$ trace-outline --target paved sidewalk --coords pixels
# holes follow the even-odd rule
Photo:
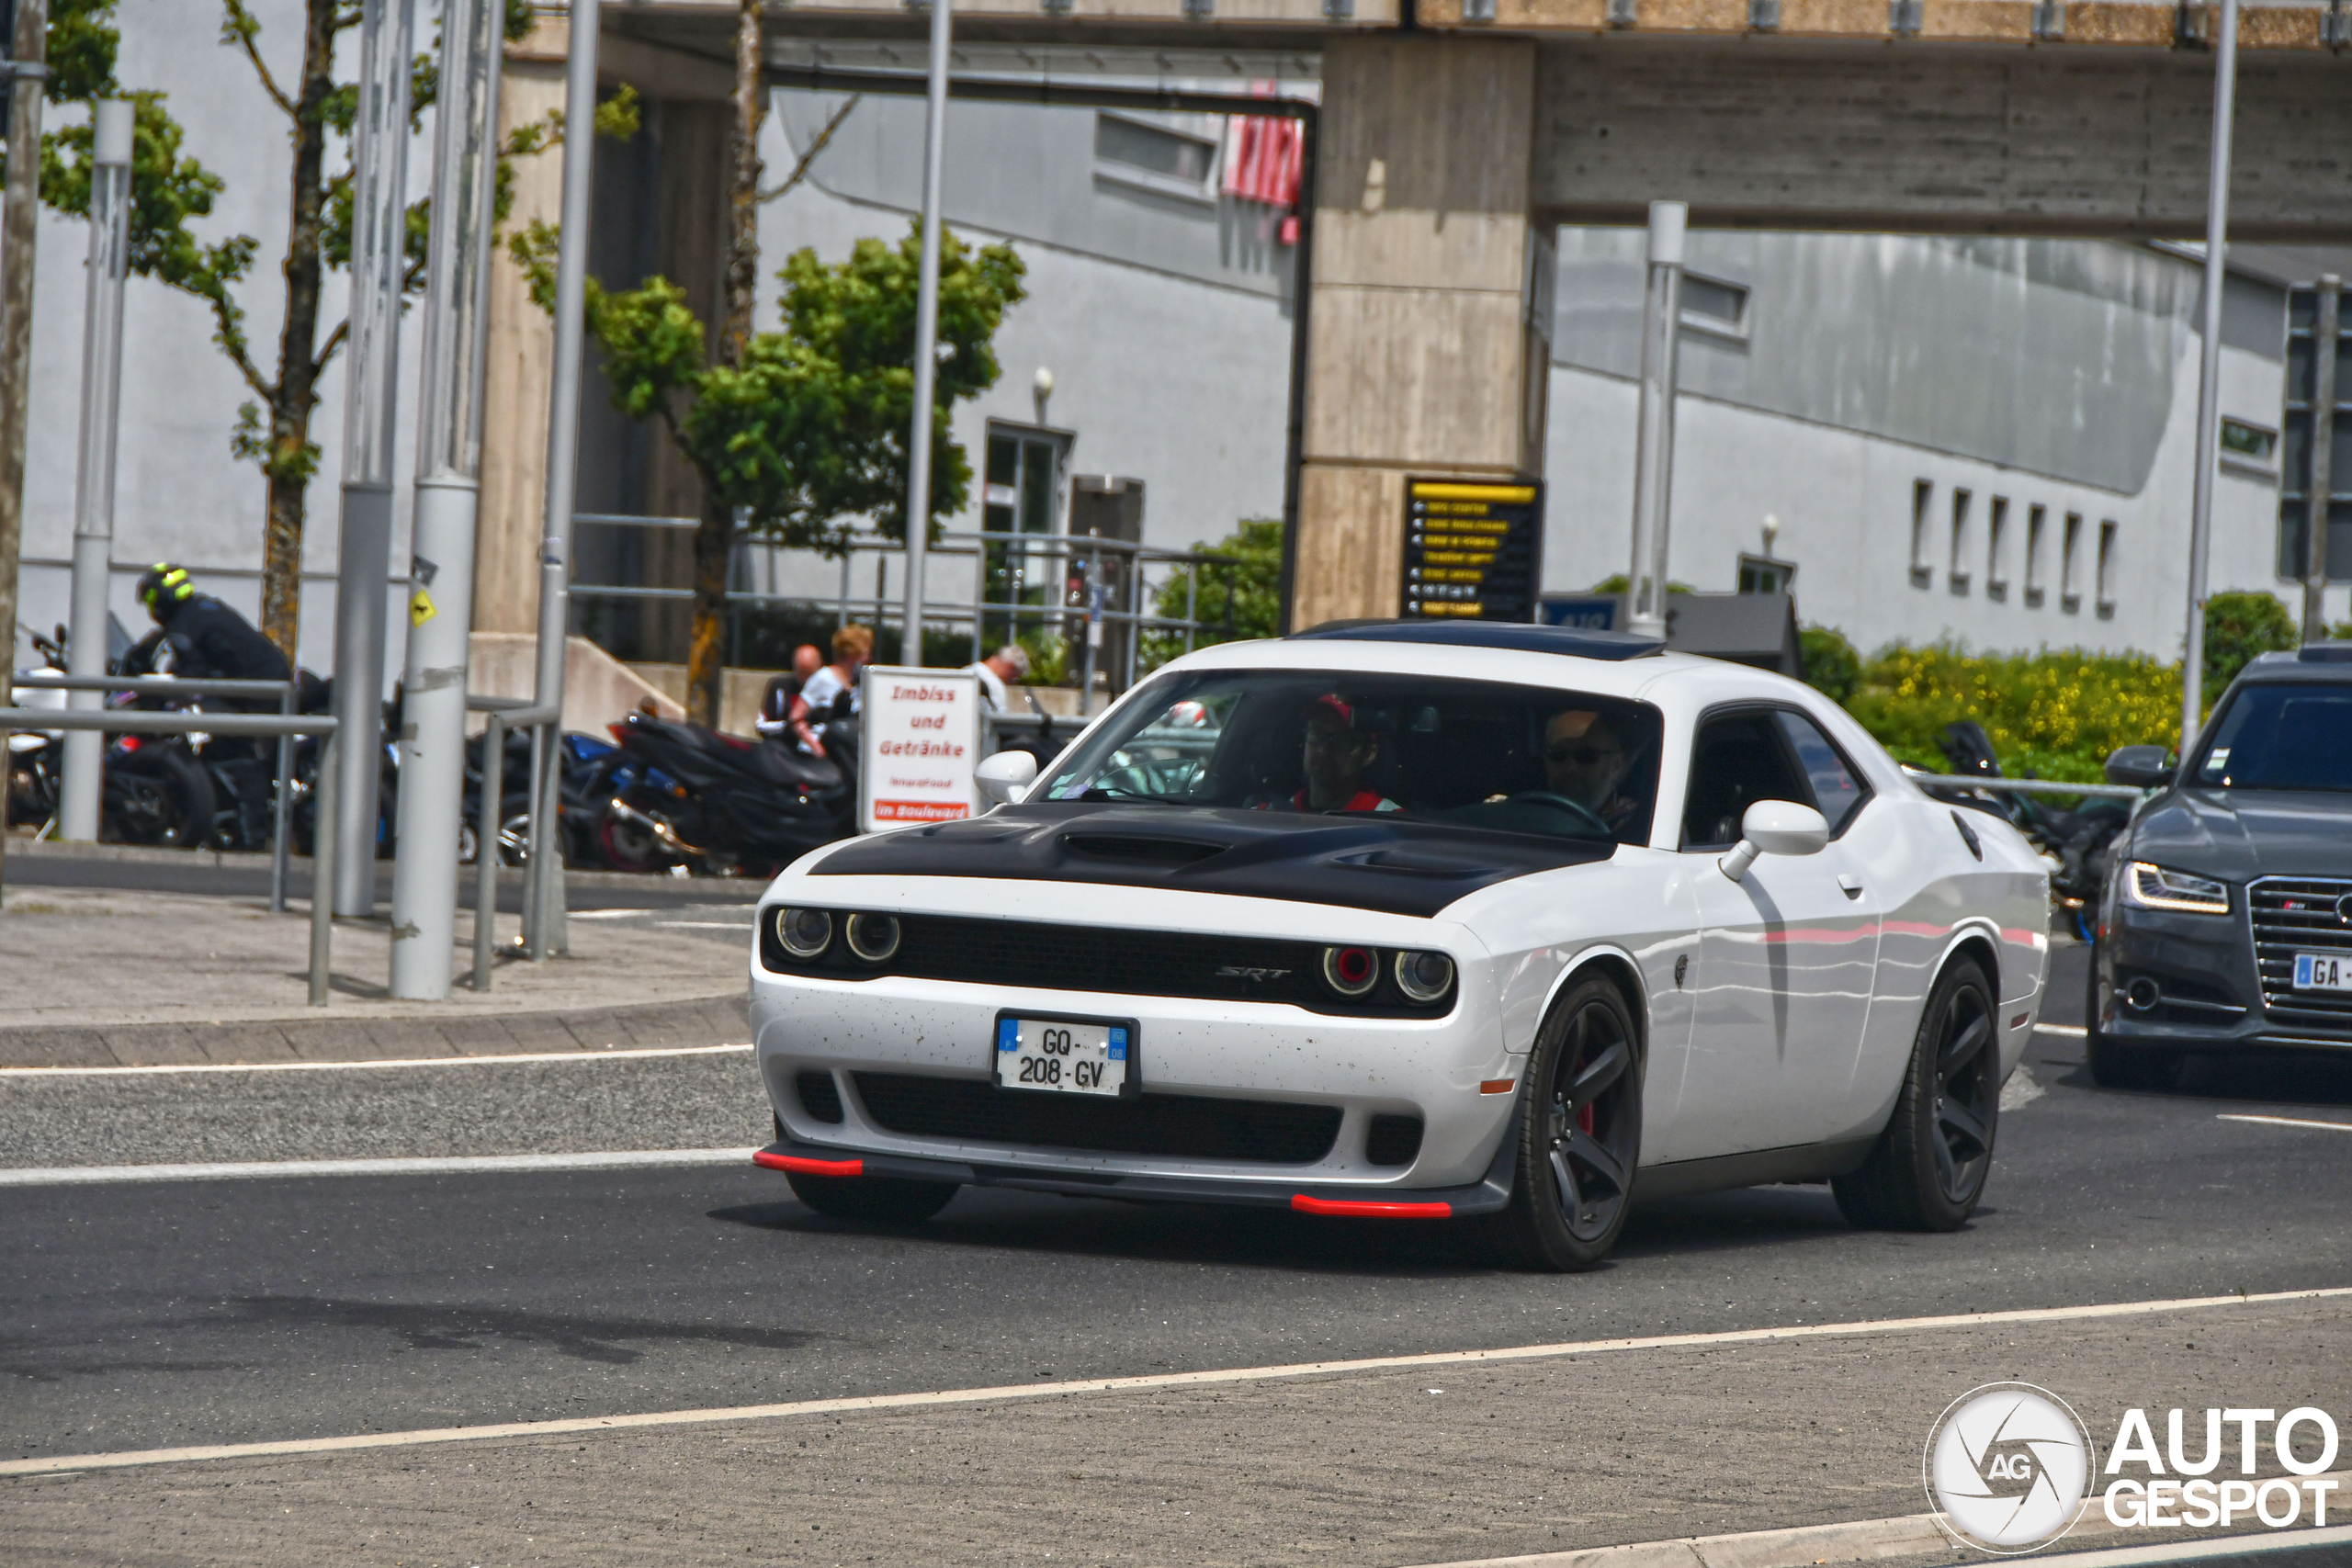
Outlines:
[[[0,1068],[464,1055],[712,1043],[748,1039],[743,1010],[751,911],[736,908],[714,908],[691,930],[577,918],[571,924],[571,956],[537,965],[503,957],[490,992],[477,996],[460,981],[446,1002],[393,1001],[385,994],[390,935],[383,919],[335,923],[331,1005],[307,1007],[308,914],[300,904],[274,916],[261,898],[94,889],[10,887],[0,899]],[[463,976],[470,967],[470,916],[458,919],[452,972]],[[730,940],[723,927],[741,922],[744,941]]]

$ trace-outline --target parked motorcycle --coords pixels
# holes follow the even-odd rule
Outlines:
[[[559,821],[563,863],[575,868],[614,864],[604,848],[601,831],[605,804],[616,790],[615,779],[626,772],[626,761],[619,746],[577,732],[562,734],[559,750]],[[531,736],[527,730],[511,730],[505,733],[500,794],[498,852],[503,864],[519,866],[527,860],[530,832]],[[460,843],[460,863],[472,865],[477,858],[481,800],[484,782],[486,734],[473,737],[468,745]]]
[[[2052,902],[2078,930],[2084,926],[2086,909],[2098,904],[2109,866],[2113,840],[2131,816],[2127,803],[2110,798],[2089,798],[2075,810],[2058,809],[2025,794],[1941,789],[1934,793],[1957,804],[2005,818],[2055,863],[2052,874]],[[1947,727],[1939,740],[1953,774],[1996,778],[2005,776],[1987,733],[1975,721],[1960,721]]]
[[[604,802],[597,837],[608,863],[623,869],[652,871],[682,867],[706,874],[769,874],[814,847],[850,835],[855,828],[857,721],[845,716],[845,703],[825,730],[827,758],[809,756],[780,739],[748,740],[694,725],[638,714],[610,727],[621,754],[609,776],[611,791]]]
[[[197,847],[209,841],[219,804],[212,782],[185,737],[117,734],[106,737],[101,791],[100,839],[109,841],[164,847]],[[64,730],[13,733],[9,739],[6,821],[40,824],[45,831],[55,819],[62,792]],[[67,628],[59,625],[53,637],[33,633],[30,638],[51,671],[67,671]],[[64,693],[11,686],[13,705],[64,707]],[[130,693],[107,694],[107,708],[129,708],[140,705]]]

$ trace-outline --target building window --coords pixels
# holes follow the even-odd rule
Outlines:
[[[1932,579],[1932,569],[1927,562],[1928,537],[1933,486],[1930,480],[1915,480],[1914,504],[1911,527],[1909,576],[1914,588],[1928,588]]]
[[[2061,571],[2061,609],[2070,614],[2078,612],[2081,602],[2077,574],[2078,546],[2082,522],[2080,514],[2069,513],[2064,517],[2062,548]]]
[[[1067,433],[990,422],[988,430],[982,502],[982,526],[988,534],[1050,536],[1064,531],[1062,517],[1063,478],[1072,437]],[[988,542],[987,598],[991,605],[1003,607],[986,617],[984,640],[992,647],[1043,623],[1008,608],[1014,605],[1045,606],[1057,602],[1058,558],[1007,539]]]
[[[2045,597],[2042,569],[2046,508],[2039,503],[2029,508],[2025,566],[2024,602],[2027,607],[2038,608],[2042,605]]]
[[[2224,465],[2267,477],[2276,474],[2278,432],[2239,420],[2224,418],[2222,423],[2219,446],[2221,458]]]
[[[1737,592],[1743,594],[1778,593],[1791,591],[1796,569],[1793,563],[1777,558],[1744,553],[1738,558]]]
[[[1963,596],[1969,592],[1972,575],[1964,566],[1967,529],[1973,498],[1971,491],[1956,488],[1952,493],[1948,581],[1949,590],[1953,595]]]
[[[2099,526],[2096,569],[2095,591],[2097,615],[2103,619],[2111,619],[2116,607],[2113,592],[2112,563],[2119,525],[2115,520],[2103,520]]]
[[[1748,335],[1748,290],[1746,287],[1686,272],[1681,281],[1680,317],[1683,328],[1745,341]]]
[[[2279,499],[2278,572],[2281,579],[2304,580],[2310,572],[2312,546],[2324,547],[2324,575],[2330,583],[2352,580],[2352,290],[2339,290],[2332,299],[2321,289],[2303,288],[2290,291],[2288,357],[2284,404],[2276,450]],[[2323,451],[2328,455],[2324,485],[2318,459]],[[2325,534],[2315,536],[2314,523],[2324,523]]]
[[[1216,200],[1213,184],[1218,146],[1217,141],[1112,111],[1099,111],[1097,117],[1094,152],[1096,179],[1209,205]]]
[[[2008,499],[1997,496],[1991,499],[1988,516],[1988,538],[1986,562],[1986,597],[1996,602],[2006,602],[2008,583],[2006,568],[2006,540]]]

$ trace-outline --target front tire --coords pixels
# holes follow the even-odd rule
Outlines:
[[[1516,1109],[1518,1152],[1510,1203],[1491,1221],[1496,1249],[1510,1263],[1553,1273],[1597,1268],[1615,1244],[1628,1215],[1640,1145],[1642,1073],[1638,1033],[1623,995],[1611,981],[1593,977],[1579,984],[1555,1006],[1540,1031]]]
[[[1932,990],[1916,1038],[1911,1063],[1890,1121],[1860,1168],[1832,1181],[1838,1205],[1850,1223],[1865,1228],[1938,1232],[1954,1231],[1966,1222],[1980,1198],[1992,1164],[2000,1089],[1996,1003],[1990,985],[1978,964],[1964,958],[1947,968]]]

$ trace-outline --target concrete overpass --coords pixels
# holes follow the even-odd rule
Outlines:
[[[1293,485],[1295,620],[1398,613],[1407,475],[1493,478],[1542,474],[1554,226],[1638,221],[1652,198],[1688,200],[1693,225],[2188,239],[2202,235],[2216,6],[2118,0],[958,0],[959,79],[1082,93],[1091,82],[1319,80]],[[2352,0],[2250,0],[2242,12],[2233,236],[2283,243],[2352,241]],[[605,6],[605,73],[650,98],[718,106],[729,90],[734,6],[711,0],[637,0]],[[770,60],[779,81],[806,82],[831,67],[909,81],[921,69],[925,15],[896,0],[803,0],[769,8]],[[718,158],[662,171],[663,184],[715,192]]]

